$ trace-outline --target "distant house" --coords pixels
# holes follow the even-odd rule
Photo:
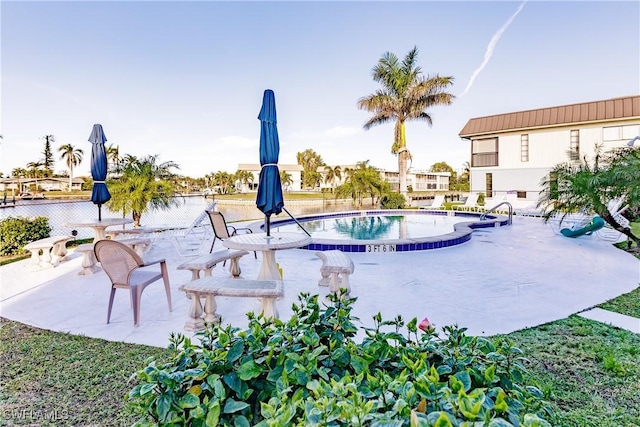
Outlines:
[[[407,174],[407,185],[411,187],[414,191],[431,191],[436,192],[449,190],[450,172],[433,172],[411,169]],[[317,170],[322,176],[320,184],[320,188],[331,188],[344,184],[347,177],[347,169],[356,169],[358,165],[340,165],[341,177],[333,182],[330,181],[326,182],[327,171],[325,170],[325,166],[318,167]],[[393,191],[399,191],[399,173],[396,171],[390,171],[383,169],[378,169],[381,178],[390,184]]]
[[[69,183],[69,178],[64,177],[58,178],[17,178],[13,177],[0,179],[0,191],[15,194],[25,193],[33,191],[37,192],[46,191],[68,191]],[[80,178],[72,178],[72,191],[81,191],[84,180]]]
[[[517,194],[517,200],[527,204],[535,203],[541,189],[540,182],[555,165],[566,162],[579,162],[585,155],[592,159],[597,143],[605,151],[621,146],[640,134],[640,95],[494,115],[470,119],[459,133],[460,137],[471,142],[470,181],[472,192],[482,192],[487,196],[486,204],[492,206],[505,199],[508,193]]]

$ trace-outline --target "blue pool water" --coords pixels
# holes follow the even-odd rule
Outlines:
[[[377,211],[356,211],[305,216],[297,219],[312,236],[312,242],[302,249],[315,250],[341,250],[345,252],[359,252],[386,253],[435,249],[453,246],[469,241],[474,229],[508,225],[508,218],[494,215],[487,215],[486,219],[481,220],[479,213],[444,211],[410,210],[379,210]],[[272,232],[301,232],[299,226],[291,219],[272,221],[271,226]],[[256,227],[263,228],[263,223],[256,223]]]
[[[303,226],[314,238],[323,239],[370,240],[416,238],[443,235],[454,231],[454,224],[468,220],[468,218],[454,216],[432,215],[376,215],[366,216],[358,215],[343,217],[328,217],[304,221]],[[271,228],[278,232],[301,232],[300,227],[294,223]]]

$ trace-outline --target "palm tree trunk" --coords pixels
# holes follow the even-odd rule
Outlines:
[[[406,199],[407,193],[407,161],[408,151],[406,147],[405,125],[403,121],[398,120],[396,124],[395,136],[396,140],[394,146],[397,147],[399,178],[399,191]]]
[[[70,167],[69,182],[68,192],[72,192],[72,185],[73,173],[73,169],[74,168]]]
[[[603,212],[599,214],[603,219],[617,231],[625,235],[630,239],[636,243],[636,245],[640,246],[640,239],[633,234],[629,228],[622,227],[615,219],[609,210],[605,208]]]
[[[402,148],[398,155],[399,180],[399,191],[406,199],[407,193],[407,152],[406,148]]]

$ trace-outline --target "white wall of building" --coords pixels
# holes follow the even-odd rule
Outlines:
[[[564,126],[560,127],[513,132],[496,135],[498,139],[498,166],[486,167],[472,167],[470,173],[471,191],[485,193],[488,204],[497,203],[505,198],[507,192],[523,192],[527,195],[518,200],[524,203],[534,203],[538,198],[538,194],[541,189],[540,183],[555,165],[570,161],[569,153],[572,130],[579,130],[579,140],[580,160],[586,156],[592,160],[596,151],[596,145],[600,145],[603,153],[613,148],[623,146],[636,135],[640,135],[640,122],[624,120],[616,122]],[[528,161],[521,160],[521,137],[527,133],[529,141],[529,156]],[[486,194],[486,173],[492,173],[493,195]]]

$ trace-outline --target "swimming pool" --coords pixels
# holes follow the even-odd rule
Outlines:
[[[486,219],[480,221],[480,214],[470,212],[415,210],[372,210],[368,211],[354,211],[303,216],[296,219],[312,234],[312,242],[302,249],[315,250],[332,250],[337,249],[347,252],[361,252],[382,253],[437,249],[456,245],[469,241],[474,229],[508,225],[508,218],[497,215],[488,215]],[[298,226],[291,218],[271,221],[271,229],[273,233],[300,231]],[[264,223],[260,222],[251,227],[262,230]]]

